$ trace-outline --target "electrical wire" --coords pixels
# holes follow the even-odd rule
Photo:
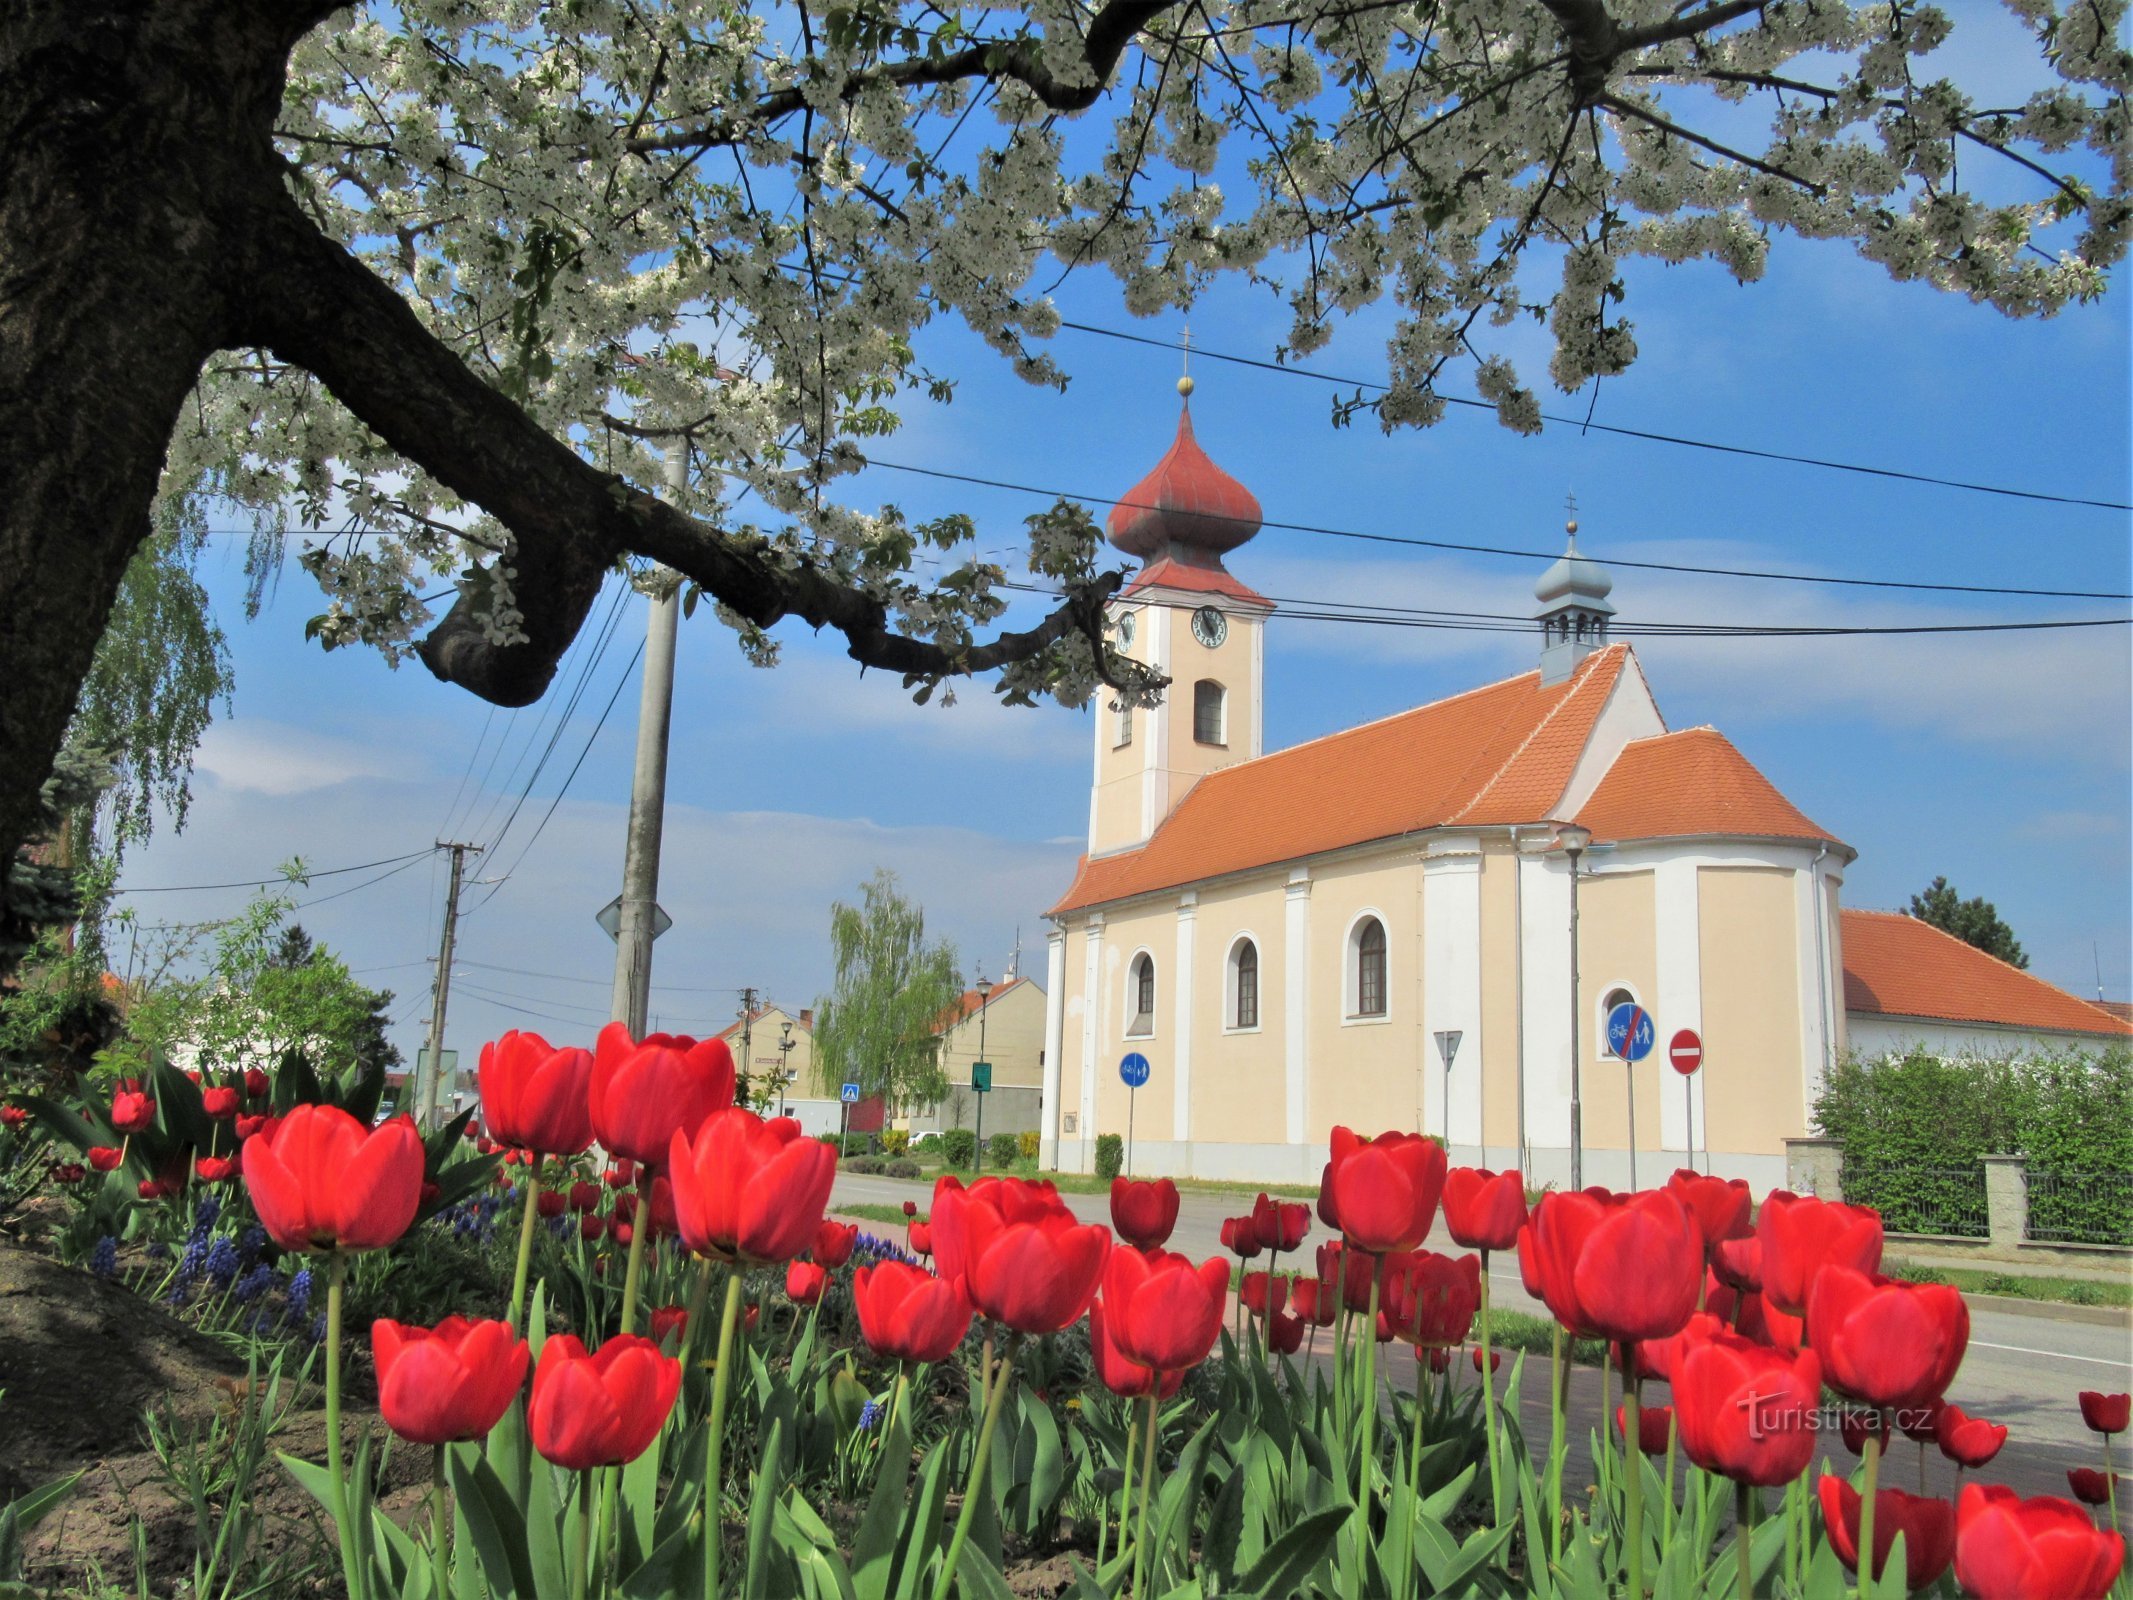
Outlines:
[[[421,862],[422,857],[434,854],[426,850],[422,855],[408,860],[374,877],[324,895],[296,903],[292,910],[306,910],[361,891],[411,870]]]
[[[454,967],[470,967],[503,974],[537,979],[581,984],[607,989],[612,987],[612,979],[597,979],[522,969],[468,960],[455,958]],[[651,988],[671,993],[738,994],[743,991],[737,986],[705,986],[670,984],[654,982]]]
[[[432,854],[428,849],[375,861],[326,869],[306,870],[293,879],[286,875],[252,880],[242,880],[220,883],[123,888],[115,890],[114,894],[144,894],[174,892],[200,892],[223,889],[265,887],[294,882],[300,885],[316,878],[341,875],[414,860]]]

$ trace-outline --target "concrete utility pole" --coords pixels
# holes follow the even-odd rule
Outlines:
[[[676,646],[680,608],[678,582],[664,594],[652,597],[648,622],[630,810],[627,829],[611,1013],[638,1039],[646,1034],[661,847]],[[675,500],[686,486],[688,451],[686,440],[674,439],[665,446],[666,498]]]
[[[751,986],[741,990],[740,1026],[742,1047],[738,1075],[743,1085],[748,1083],[752,1067],[752,1022],[756,1004],[756,990]]]
[[[427,1046],[428,1067],[422,1086],[419,1125],[427,1131],[438,1124],[443,1072],[443,1043],[465,853],[480,853],[480,847],[471,844],[438,842],[437,848],[451,851],[449,887],[443,917],[440,950],[433,988],[433,1007]]]

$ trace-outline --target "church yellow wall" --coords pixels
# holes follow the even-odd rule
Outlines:
[[[1782,1148],[1781,1140],[1805,1134],[1800,1080],[1802,1006],[1814,1002],[1800,994],[1794,873],[1777,868],[1707,867],[1698,876],[1699,928],[1701,951],[1705,1091],[1710,1120],[1708,1143],[1712,1150],[1752,1151]]]
[[[1587,1147],[1627,1149],[1629,1116],[1624,1079],[1633,1072],[1636,1080],[1638,1141],[1642,1151],[1655,1151],[1659,1141],[1658,1075],[1666,1042],[1662,1037],[1646,1060],[1629,1069],[1606,1052],[1602,1003],[1611,988],[1626,985],[1649,1010],[1657,1007],[1654,875],[1650,871],[1595,874],[1582,880],[1579,890],[1580,1012],[1584,1141]],[[1652,1182],[1640,1157],[1639,1181]]]
[[[1284,895],[1279,878],[1264,877],[1203,891],[1195,918],[1195,968],[1191,1134],[1194,1141],[1267,1143],[1283,1141],[1286,1097],[1286,984]],[[1227,1029],[1227,961],[1238,933],[1252,934],[1259,953],[1259,1027],[1255,1033]]]
[[[1490,1162],[1498,1168],[1516,1165],[1519,1127],[1518,1090],[1519,1010],[1517,856],[1511,841],[1486,840],[1482,844],[1483,858],[1480,903],[1481,935],[1482,1084],[1483,1144],[1491,1149]]]
[[[1422,872],[1410,846],[1396,855],[1358,858],[1314,866],[1311,884],[1308,989],[1311,998],[1306,1140],[1324,1142],[1336,1124],[1373,1132],[1416,1127],[1426,1035],[1421,1026]],[[1387,934],[1387,1010],[1384,1018],[1351,1018],[1345,1014],[1352,999],[1347,980],[1347,942],[1352,924],[1367,908],[1381,917]]]
[[[1176,1055],[1175,1009],[1177,996],[1175,901],[1167,900],[1107,916],[1104,938],[1101,1023],[1095,1060],[1096,1132],[1127,1134],[1129,1092],[1117,1069],[1126,1052],[1134,1050],[1149,1058],[1151,1082],[1139,1092],[1133,1110],[1134,1139],[1171,1139]],[[1132,960],[1144,949],[1153,957],[1157,979],[1152,1033],[1128,1035]]]

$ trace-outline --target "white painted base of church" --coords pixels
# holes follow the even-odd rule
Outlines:
[[[1246,1183],[1317,1184],[1329,1153],[1325,1145],[1184,1142],[1136,1141],[1127,1171],[1135,1177],[1171,1176]],[[1693,1165],[1721,1177],[1746,1179],[1758,1197],[1785,1184],[1785,1158],[1745,1152],[1698,1151]],[[1630,1159],[1625,1150],[1587,1148],[1583,1153],[1583,1182],[1620,1191],[1631,1188]],[[1087,1173],[1094,1170],[1093,1140],[1045,1140],[1039,1161],[1046,1170]],[[1527,1175],[1532,1185],[1569,1188],[1569,1148],[1536,1146],[1528,1152]],[[1692,1164],[1684,1151],[1651,1149],[1637,1152],[1637,1187],[1659,1187],[1677,1169]],[[1501,1146],[1488,1149],[1454,1144],[1449,1151],[1450,1164],[1501,1169],[1517,1166],[1516,1151]]]

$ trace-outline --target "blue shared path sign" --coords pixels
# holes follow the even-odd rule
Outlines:
[[[860,1085],[852,1082],[847,1082],[841,1085],[840,1099],[843,1104],[849,1105],[856,1104],[860,1101],[861,1095]]]
[[[1645,1008],[1630,1002],[1624,1002],[1611,1009],[1607,1022],[1608,1052],[1627,1062],[1636,1062],[1648,1055],[1654,1047],[1656,1030],[1653,1017]]]
[[[1120,1075],[1126,1085],[1136,1089],[1147,1084],[1151,1074],[1151,1066],[1146,1056],[1138,1052],[1128,1052],[1120,1061]]]

